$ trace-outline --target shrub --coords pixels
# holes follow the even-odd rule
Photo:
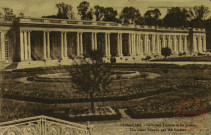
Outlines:
[[[116,58],[115,57],[111,57],[110,60],[111,63],[116,63]]]
[[[161,49],[161,53],[166,59],[166,57],[171,55],[172,53],[170,48],[166,47],[167,48],[163,48]]]

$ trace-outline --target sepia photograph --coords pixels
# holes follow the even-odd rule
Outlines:
[[[211,135],[211,0],[0,0],[0,135]]]

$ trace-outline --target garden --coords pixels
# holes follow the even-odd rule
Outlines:
[[[132,118],[143,118],[166,117],[172,117],[173,115],[174,107],[179,104],[182,99],[199,99],[209,111],[208,101],[210,100],[210,94],[209,89],[211,88],[210,84],[211,67],[207,65],[195,65],[181,66],[175,65],[153,64],[145,64],[141,65],[137,64],[111,64],[112,69],[117,71],[121,70],[125,71],[125,73],[133,71],[132,73],[138,72],[142,73],[138,76],[128,78],[114,79],[110,85],[108,90],[102,92],[94,93],[94,100],[99,108],[96,113],[90,113],[89,108],[87,108],[88,102],[90,102],[90,97],[84,92],[80,91],[69,82],[62,82],[29,81],[29,83],[25,83],[17,81],[18,78],[27,77],[37,75],[67,72],[70,67],[64,67],[41,69],[31,69],[21,70],[10,73],[2,73],[1,76],[4,81],[1,82],[1,94],[5,102],[2,106],[4,109],[3,114],[4,118],[2,121],[6,119],[18,119],[16,118],[31,116],[45,114],[45,115],[50,114],[57,117],[65,116],[67,118],[72,121],[80,121],[81,117],[86,120],[96,120],[100,119],[105,120],[117,120],[121,118],[117,110],[127,108],[126,113]],[[147,73],[154,73],[159,75],[159,77],[151,78],[147,78]],[[107,106],[114,110],[113,114],[108,113],[110,109],[105,109]],[[72,115],[75,118],[70,119]],[[54,110],[60,110],[56,112],[56,114]],[[80,112],[77,116],[76,112]],[[69,110],[71,106],[72,110]],[[81,111],[80,108],[84,108]]]

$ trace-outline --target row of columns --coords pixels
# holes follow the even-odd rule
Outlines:
[[[43,58],[44,60],[49,59],[50,59],[50,35],[49,31],[44,31],[43,34]]]
[[[31,60],[31,41],[30,36],[31,38],[30,31],[21,31],[20,34],[20,46],[21,60]]]
[[[198,35],[194,34],[193,37],[193,51],[196,52],[201,52],[199,53],[204,52],[206,51],[206,36],[204,35],[199,35],[201,34]]]
[[[128,51],[130,56],[143,55],[160,54],[161,52],[161,48],[167,47],[171,48],[174,54],[178,54],[178,52],[186,52],[187,50],[187,35],[172,35],[150,34],[145,34],[129,33],[128,44]],[[20,44],[21,60],[31,60],[31,46],[30,31],[21,31],[20,34]],[[44,31],[43,34],[43,59],[50,59],[50,32],[48,31]],[[206,51],[206,37],[204,36],[198,39],[198,44],[196,39],[197,39],[195,34],[193,37],[193,51],[197,51],[197,44],[199,49],[198,51]],[[61,32],[61,59],[68,58],[67,53],[67,32]],[[77,32],[77,37],[76,41],[77,47],[77,56],[83,56],[83,32]],[[123,33],[117,33],[117,56],[123,56],[123,52],[122,45],[123,38],[122,37]],[[106,32],[108,33],[105,33],[105,54],[106,58],[111,56],[110,51],[111,46],[110,43],[110,33]],[[91,35],[91,46],[92,50],[97,50],[97,34],[98,33],[94,32]],[[4,45],[2,45],[4,41],[4,34],[5,33],[1,32],[1,50],[4,50]],[[1,51],[1,54],[2,60],[5,56],[4,51]],[[203,37],[203,42],[202,44],[202,39]]]
[[[110,51],[110,33],[105,33],[105,55],[106,57],[110,57],[111,56]]]

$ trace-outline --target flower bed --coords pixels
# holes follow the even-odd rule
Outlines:
[[[116,109],[114,109],[110,107],[96,107],[96,109],[95,113],[92,113],[90,108],[78,108],[70,109],[67,111],[53,112],[51,115],[55,117],[71,121],[76,122],[92,121],[96,121],[113,120],[118,120],[122,117],[121,116],[120,112]]]
[[[129,107],[127,108],[126,113],[132,118],[138,119],[151,118],[164,118],[175,117],[175,111],[179,111],[177,107],[179,104],[180,106],[180,100],[175,100],[177,101],[170,101],[166,103],[164,102],[154,103],[150,103],[137,106]],[[198,108],[194,105],[190,105],[187,107],[183,108],[183,111],[188,112],[197,112],[198,110]],[[205,105],[207,104],[207,101],[202,101],[204,106],[206,109],[207,110],[203,113],[206,113],[206,111],[210,111],[210,110],[209,106]],[[187,114],[183,114],[187,117],[192,117],[200,114],[189,113],[185,113]]]
[[[83,93],[79,93],[69,94],[66,92],[61,92],[51,91],[51,92],[43,90],[38,91],[28,90],[10,90],[4,89],[2,92],[2,94],[4,98],[21,100],[34,102],[53,103],[66,103],[85,102],[90,102],[90,98],[85,94]],[[153,89],[145,91],[141,89],[134,88],[128,89],[126,89],[120,92],[115,92],[105,93],[95,94],[95,98],[94,100],[95,102],[100,101],[125,101],[138,98],[155,95],[168,92],[175,91],[175,88],[168,87],[170,88],[164,88],[157,90],[158,89]]]
[[[164,104],[156,103],[154,104],[148,104],[143,106],[139,106],[131,107],[127,108],[126,113],[132,118],[138,118],[136,119],[145,118],[162,118],[173,117],[174,115],[174,109],[175,105],[174,103],[170,104]]]

